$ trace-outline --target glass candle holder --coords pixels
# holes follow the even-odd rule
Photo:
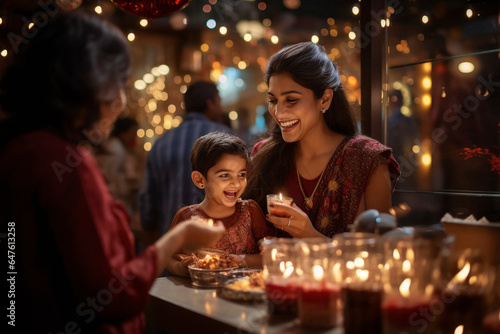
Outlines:
[[[270,206],[270,204],[274,204],[275,203],[287,205],[291,206],[293,202],[293,198],[286,196],[285,196],[280,193],[281,194],[270,194],[266,195],[267,205],[267,210],[270,214],[272,209],[273,210]],[[278,216],[287,216],[289,215],[285,212],[278,209],[274,209],[275,210],[274,214]]]
[[[383,334],[409,333],[407,334],[436,333],[438,315],[435,306],[438,300],[436,285],[440,277],[440,259],[433,241],[419,238],[407,238],[387,241],[385,245],[385,256],[386,260],[383,273],[384,289],[384,295],[382,304]]]
[[[341,293],[343,305],[343,314],[344,330],[345,334],[361,333],[365,334],[381,332],[381,303],[382,299],[381,270],[383,266],[383,240],[381,236],[371,233],[344,233],[334,236],[332,243],[335,248],[335,255],[341,259],[340,273],[342,281],[342,289]]]
[[[324,328],[330,328],[335,327],[337,323],[340,300],[340,265],[335,256],[333,250],[334,249],[330,239],[326,238],[312,238],[308,239],[302,239],[299,243],[298,257],[299,267],[298,269],[301,277],[298,293],[298,314],[301,325],[305,327]]]
[[[449,260],[444,275],[443,281],[445,284],[441,292],[441,297],[444,307],[440,321],[440,329],[443,334],[453,333],[458,326],[462,326],[464,334],[481,332],[482,324],[487,311],[487,298],[493,294],[493,285],[495,273],[493,269],[484,259],[478,250],[468,249],[464,249],[455,251]]]
[[[263,267],[263,274],[269,310],[269,314],[285,314],[297,316],[297,300],[300,274],[298,270],[298,243],[296,239],[286,238],[267,239],[262,243],[263,249],[262,253]]]

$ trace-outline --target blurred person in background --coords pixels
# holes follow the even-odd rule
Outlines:
[[[10,271],[16,271],[15,294],[15,327],[20,333],[141,333],[145,331],[144,310],[148,301],[150,288],[158,275],[165,268],[165,261],[181,247],[195,248],[212,244],[225,232],[220,222],[211,227],[199,220],[187,222],[160,238],[136,257],[127,211],[111,195],[101,172],[88,147],[99,145],[109,134],[116,118],[123,112],[126,102],[124,90],[130,71],[130,58],[127,40],[119,30],[96,15],[78,11],[55,15],[25,46],[0,81],[0,104],[8,116],[0,124],[0,220],[15,237],[15,263]],[[36,87],[27,91],[27,82]]]

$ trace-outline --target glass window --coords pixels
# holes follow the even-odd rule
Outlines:
[[[464,217],[473,214],[477,220],[484,216],[491,221],[500,221],[500,78],[499,1],[457,1],[453,0],[419,1],[402,0],[397,11],[392,9],[388,1],[389,23],[387,39],[387,59],[388,63],[386,105],[386,142],[393,150],[403,172],[395,196],[395,204],[406,202],[414,209],[422,223],[439,220],[445,212]]]

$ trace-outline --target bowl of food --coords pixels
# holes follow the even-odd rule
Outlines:
[[[265,301],[266,297],[262,268],[243,268],[241,269],[235,269],[225,277],[225,281],[218,287],[218,295],[224,298],[237,301],[248,302],[261,302]]]
[[[188,270],[194,286],[200,287],[213,288],[219,286],[225,279],[228,274],[239,267],[238,263],[227,253],[216,250],[212,250],[202,249],[193,254],[195,260],[192,264],[188,265]]]

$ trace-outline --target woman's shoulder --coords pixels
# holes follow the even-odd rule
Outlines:
[[[264,139],[259,141],[255,144],[254,145],[250,154],[250,157],[253,157],[260,149],[269,139],[270,138],[266,138]]]
[[[383,152],[387,151],[391,152],[391,149],[377,140],[367,136],[361,135],[358,135],[347,138],[346,148],[345,146],[346,152],[354,153],[355,152],[362,152],[366,154],[373,155],[377,155]]]

